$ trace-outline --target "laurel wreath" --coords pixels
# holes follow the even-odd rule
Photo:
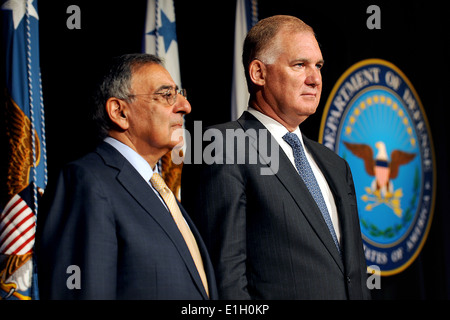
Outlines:
[[[395,237],[414,217],[413,210],[416,205],[417,201],[419,197],[419,171],[418,167],[416,167],[414,179],[413,184],[413,195],[409,204],[409,206],[404,212],[401,222],[382,230],[372,223],[368,223],[365,219],[360,219],[361,224],[363,228],[367,230],[370,235],[376,237],[381,237],[389,239]]]

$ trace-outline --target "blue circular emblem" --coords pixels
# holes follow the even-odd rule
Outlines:
[[[431,223],[434,207],[436,180],[434,153],[431,135],[425,113],[419,98],[411,83],[401,71],[391,63],[380,59],[368,59],[355,64],[344,73],[334,87],[327,101],[321,124],[319,141],[345,159],[351,167],[355,185],[360,223],[366,258],[369,268],[376,266],[384,276],[392,275],[402,271],[412,263],[419,253],[426,239]]]

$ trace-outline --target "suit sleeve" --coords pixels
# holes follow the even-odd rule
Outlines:
[[[49,190],[45,196],[38,219],[38,226],[36,242],[40,292],[43,299],[114,299],[116,295],[117,253],[117,244],[113,214],[108,198],[103,188],[102,180],[96,174],[74,165],[70,165],[63,170],[55,185],[54,191]]]
[[[360,273],[360,280],[361,288],[356,288],[352,290],[358,293],[354,295],[359,299],[371,299],[371,295],[370,291],[367,286],[367,265],[365,257],[361,234],[358,212],[356,208],[357,204],[356,193],[354,185],[354,181],[352,175],[351,170],[347,162],[345,161],[346,168],[347,172],[347,184],[349,185],[352,195],[351,203],[353,203],[355,207],[355,220],[353,225],[356,229],[354,233],[356,235],[355,244],[355,250],[357,254],[355,254],[356,263],[359,267]]]
[[[191,178],[189,185],[195,185],[192,195],[187,202],[188,210],[200,232],[208,248],[215,271],[220,299],[251,299],[247,289],[246,266],[246,203],[245,178],[238,165],[218,164],[197,166],[188,166],[187,170],[195,173]],[[187,198],[183,195],[182,199]]]

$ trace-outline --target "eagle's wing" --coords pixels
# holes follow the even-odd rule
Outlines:
[[[402,151],[398,150],[394,150],[391,154],[390,169],[390,179],[395,179],[398,175],[399,171],[399,167],[404,164],[406,164],[413,160],[416,155],[415,153],[409,153]]]
[[[33,165],[31,142],[31,124],[30,120],[13,100],[8,95],[5,105],[6,110],[5,113],[5,127],[6,137],[8,141],[8,148],[7,152],[9,159],[5,160],[7,161],[6,166],[7,170],[0,175],[1,187],[5,189],[5,193],[0,194],[0,207],[4,206],[14,195],[20,192],[29,185],[29,179],[30,169]],[[37,152],[36,157],[38,163],[40,156],[40,151],[39,140],[35,131],[36,150]]]
[[[369,145],[363,144],[359,144],[353,143],[343,142],[348,149],[356,156],[364,160],[365,169],[367,173],[371,176],[375,176],[374,167],[375,163],[374,162],[373,150],[372,149]]]

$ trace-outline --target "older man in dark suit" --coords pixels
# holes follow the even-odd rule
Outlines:
[[[204,150],[215,149],[213,164],[184,168],[195,171],[197,184],[194,197],[183,197],[207,245],[215,269],[220,297],[226,299],[365,299],[371,297],[366,285],[367,275],[352,176],[348,164],[330,150],[302,135],[299,125],[315,112],[320,100],[322,85],[321,69],[324,61],[312,28],[297,18],[289,16],[274,16],[260,21],[250,31],[244,43],[243,62],[250,94],[249,109],[238,120],[209,128],[211,135],[224,137],[213,141],[213,147]],[[222,138],[224,142],[223,148],[218,147]]]
[[[47,191],[38,219],[37,250],[40,294],[42,299],[199,299],[218,298],[213,270],[206,248],[197,230],[189,217],[159,176],[156,164],[161,157],[181,142],[173,139],[175,132],[183,126],[183,116],[192,110],[185,96],[185,91],[178,88],[158,57],[145,54],[131,54],[117,58],[100,85],[93,114],[103,140],[96,150],[69,164],[63,169],[55,185]]]

